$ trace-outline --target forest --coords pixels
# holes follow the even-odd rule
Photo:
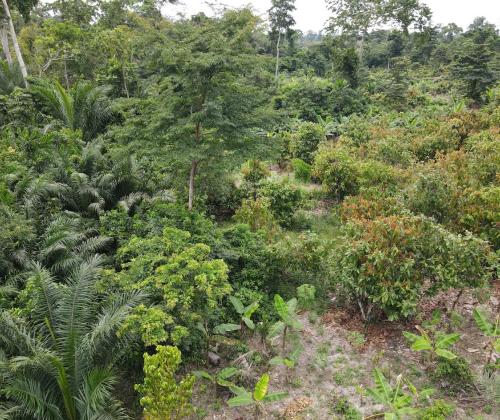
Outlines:
[[[295,0],[272,0],[267,16],[260,16],[250,7],[222,8],[212,15],[164,17],[175,0],[1,0],[0,27],[0,419],[26,420],[185,419],[423,419],[500,419],[500,36],[491,16],[475,18],[471,1],[470,27],[434,23],[431,9],[419,0],[326,0],[330,16],[323,31],[303,33],[295,28]]]

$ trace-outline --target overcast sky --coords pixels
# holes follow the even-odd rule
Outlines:
[[[494,23],[500,28],[500,0],[428,0],[424,2],[433,10],[433,22],[443,24],[454,22],[465,29],[476,16],[485,16],[489,22]],[[237,8],[250,4],[257,14],[265,18],[270,5],[270,0],[215,0],[211,1],[187,0],[180,0],[180,4],[176,6],[168,5],[164,8],[164,14],[173,17],[180,12],[188,16],[203,10],[206,14],[211,14],[211,5],[226,6],[232,8]],[[318,31],[322,29],[329,14],[324,0],[296,0],[296,10],[295,15],[296,27],[304,32],[308,30]]]

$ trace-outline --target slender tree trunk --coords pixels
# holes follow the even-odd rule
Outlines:
[[[3,51],[7,62],[9,66],[12,66],[13,62],[12,56],[10,50],[8,36],[8,31],[6,27],[5,26],[4,22],[0,22],[0,39],[2,46]]]
[[[8,21],[12,40],[17,59],[18,61],[23,78],[25,86],[28,87],[27,77],[28,77],[26,66],[21,53],[16,34],[9,7],[6,0],[2,0],[5,14]]]
[[[198,162],[196,160],[192,160],[191,165],[189,181],[189,185],[188,204],[188,209],[190,212],[193,208],[194,198],[194,182],[196,174],[197,166]]]
[[[127,77],[125,69],[125,66],[122,66],[122,74],[124,86],[125,94],[126,92],[126,97],[129,98],[129,92],[127,82]]]
[[[188,206],[188,210],[191,211],[193,208],[194,201],[195,185],[195,178],[197,170],[198,162],[197,160],[193,159],[191,163],[191,166],[189,180]],[[201,123],[197,121],[195,128],[195,140],[198,144],[201,140]]]
[[[281,35],[281,31],[279,31],[278,38],[276,46],[276,60],[275,75],[275,79],[278,80],[279,72],[279,52]]]

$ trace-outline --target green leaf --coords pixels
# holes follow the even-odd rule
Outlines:
[[[251,317],[253,313],[257,310],[259,306],[258,302],[253,302],[253,303],[249,305],[245,308],[243,313],[244,317],[249,318]]]
[[[417,335],[409,332],[403,332],[403,336],[411,343],[415,342],[416,340],[420,338],[421,337]]]
[[[221,386],[226,387],[230,389],[236,386],[235,384],[231,382],[224,379],[217,378],[217,383]],[[234,393],[238,394],[240,393],[236,392]]]
[[[287,397],[289,393],[285,392],[274,392],[276,393],[271,393],[266,395],[263,399],[263,401],[268,402],[273,402],[281,400]]]
[[[432,346],[430,342],[424,337],[420,337],[412,344],[411,349],[415,351],[432,350]]]
[[[487,336],[491,336],[494,328],[492,324],[488,321],[487,317],[479,310],[476,307],[473,311],[473,317],[478,327],[483,333],[483,334]]]
[[[209,380],[212,381],[214,380],[214,377],[212,375],[205,371],[201,370],[202,371],[193,371],[193,375],[198,378],[204,378]]]
[[[495,352],[500,353],[500,339],[496,339],[494,343],[493,344],[493,345]]]
[[[284,365],[285,363],[285,359],[279,356],[275,356],[277,357],[273,357],[269,362],[270,365]]]
[[[435,351],[438,356],[444,358],[448,360],[452,360],[456,358],[457,356],[450,351],[448,350],[438,348],[436,351]]]
[[[436,347],[440,349],[444,349],[449,347],[451,346],[459,340],[461,336],[457,333],[450,333],[452,334],[448,334],[441,336],[439,336],[436,341]]]
[[[242,318],[242,319],[245,324],[249,329],[254,330],[255,326],[254,322],[249,318],[245,317]]]
[[[283,332],[285,325],[282,321],[279,321],[277,322],[271,326],[268,332],[267,338],[269,339],[275,337]]]
[[[219,378],[224,379],[228,379],[239,371],[239,369],[234,367],[227,367],[223,369],[217,374],[218,379]]]
[[[240,325],[236,324],[226,323],[228,324],[220,324],[215,327],[213,331],[217,334],[223,334],[228,332],[235,331],[240,329]]]
[[[227,401],[229,407],[236,407],[249,405],[254,403],[254,401],[251,394],[247,392],[238,395],[232,398]]]
[[[241,315],[242,314],[244,313],[244,307],[242,302],[241,301],[241,300],[236,297],[232,296],[230,296],[229,299],[237,313]]]
[[[388,412],[390,413],[384,413],[384,420],[396,420],[397,418],[396,414],[394,413]]]
[[[282,320],[286,322],[287,321],[289,317],[289,313],[288,306],[280,295],[276,294],[274,297],[274,303],[276,311],[279,316]]]
[[[296,310],[298,302],[296,298],[292,298],[287,302],[288,312],[290,313],[294,313]]]
[[[377,391],[378,395],[382,397],[384,401],[378,401],[384,403],[389,403],[391,399],[392,389],[390,385],[387,381],[382,372],[377,368],[375,368],[373,373]]]
[[[256,401],[262,401],[263,399],[266,395],[267,394],[270,377],[267,373],[266,373],[261,376],[261,377],[256,384],[254,390],[253,396]]]
[[[285,357],[284,362],[285,366],[291,369],[294,367],[296,362],[293,360],[286,358]]]

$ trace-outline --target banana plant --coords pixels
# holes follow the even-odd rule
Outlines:
[[[421,410],[415,406],[420,398],[428,398],[435,391],[432,389],[424,389],[419,393],[415,386],[401,375],[397,377],[395,387],[392,386],[379,369],[375,368],[373,374],[375,383],[375,387],[365,389],[367,393],[378,403],[382,404],[389,409],[387,412],[375,414],[364,419],[377,418],[383,416],[385,420],[389,420],[402,419],[410,417],[415,417],[418,413]],[[409,393],[404,390],[405,384],[409,391]]]
[[[486,316],[486,315],[476,308],[475,308],[473,312],[473,317],[477,326],[483,334],[489,340],[485,348],[489,350],[486,366],[490,365],[493,355],[494,351],[500,354],[500,315],[497,316],[495,323],[490,322]]]
[[[275,309],[280,319],[280,320],[271,326],[268,333],[268,339],[272,339],[282,333],[282,351],[284,351],[288,331],[300,331],[303,327],[301,323],[299,322],[297,314],[297,299],[293,298],[286,303],[278,293],[274,297],[274,303]]]
[[[303,346],[297,345],[293,350],[288,357],[284,357],[278,356],[272,358],[269,362],[270,365],[281,365],[286,367],[289,373],[294,369],[303,350]]]
[[[230,296],[229,299],[237,313],[240,315],[240,330],[243,332],[245,326],[251,330],[255,330],[255,325],[251,318],[254,313],[258,308],[259,306],[258,302],[254,302],[249,305],[245,307],[241,301],[241,300],[234,296]]]
[[[411,343],[411,349],[415,351],[423,351],[430,355],[430,361],[434,360],[436,356],[451,360],[458,357],[448,349],[460,339],[460,334],[456,333],[445,334],[439,331],[431,334],[419,326],[416,326],[417,330],[422,334],[418,335],[408,332],[403,332],[404,337]]]
[[[232,382],[228,380],[240,371],[238,368],[232,367],[227,367],[212,375],[206,371],[202,370],[194,371],[193,374],[198,378],[202,378],[207,380],[211,382],[214,386],[217,394],[218,386],[225,387],[231,389],[235,389],[238,387]]]
[[[270,378],[268,373],[264,373],[257,382],[252,392],[240,387],[230,389],[237,395],[229,400],[227,400],[229,407],[247,406],[251,405],[255,406],[256,413],[262,412],[264,404],[267,403],[278,401],[288,396],[287,392],[281,392],[269,393],[268,391]]]

